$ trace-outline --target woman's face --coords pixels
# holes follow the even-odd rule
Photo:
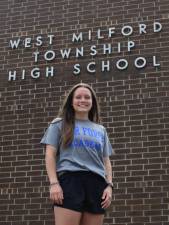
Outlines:
[[[72,104],[75,111],[75,114],[83,114],[88,116],[89,111],[91,110],[92,104],[92,95],[89,89],[84,87],[80,87],[76,89],[73,96]]]

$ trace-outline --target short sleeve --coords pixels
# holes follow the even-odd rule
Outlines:
[[[107,157],[112,155],[113,153],[114,155],[114,151],[112,147],[109,139],[107,133],[105,129],[104,130],[104,146],[103,153],[103,157]]]
[[[60,143],[61,133],[59,125],[59,123],[51,123],[47,130],[46,131],[40,143],[42,144],[46,144],[46,145],[48,144],[54,146],[57,150],[58,148]]]

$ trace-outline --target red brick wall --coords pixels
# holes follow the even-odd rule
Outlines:
[[[112,204],[105,217],[105,225],[168,225],[169,217],[169,55],[169,43],[168,39],[169,27],[169,2],[165,0],[145,1],[132,0],[106,1],[93,0],[87,1],[60,0],[52,1],[36,0],[22,1],[15,0],[11,1],[0,1],[0,87],[0,124],[0,192],[0,225],[53,225],[53,214],[49,200],[48,181],[44,165],[44,151],[39,142],[48,123],[56,116],[66,91],[73,85],[81,81],[92,84],[97,93],[101,107],[101,115],[103,123],[107,128],[111,141],[116,153],[112,160],[115,187]],[[120,41],[125,47],[128,41],[134,41],[137,45],[128,53],[125,48],[121,53],[114,52],[110,55],[102,55],[101,46],[106,43],[116,44]],[[78,59],[74,57],[73,52],[69,59],[60,59],[59,50],[70,47],[74,50],[78,46],[85,46],[85,56]],[[92,30],[94,34],[92,41],[85,40],[81,43],[71,43],[72,34],[82,31],[86,35],[87,30]],[[33,42],[32,47],[28,48],[21,46],[17,49],[10,49],[9,41],[19,38],[23,39],[28,37],[32,38]],[[108,27],[116,27],[116,35],[109,39],[97,40],[96,31],[100,28],[106,37]],[[147,60],[147,66],[142,69],[136,69],[133,65],[134,58],[144,56]],[[123,58],[128,60],[129,64],[128,68],[122,72],[115,67],[116,60]],[[133,26],[134,32],[130,37],[123,37],[120,33],[121,28],[126,25]],[[56,51],[56,58],[50,62],[44,61],[43,54],[49,50]],[[102,61],[111,60],[111,68],[110,72],[101,72],[100,67]],[[92,61],[97,62],[96,73],[91,74],[86,71],[86,64]],[[54,77],[45,78],[44,72],[46,67],[54,66],[56,71]],[[41,70],[41,77],[34,80],[30,75],[31,70],[38,66]],[[72,70],[74,63],[80,63],[82,70],[80,75],[74,76]],[[153,33],[152,25],[156,20],[162,24],[162,30],[158,33]],[[145,23],[147,27],[147,34],[139,35],[138,27],[139,23]],[[89,49],[91,45],[96,45],[99,50],[97,56],[91,58]],[[10,71],[17,70],[16,81],[8,81],[8,72]],[[44,39],[43,45],[39,47],[35,46],[35,38],[40,34]],[[153,67],[152,60],[153,54],[157,57],[161,67]],[[51,47],[47,41],[47,34],[54,34],[55,38]],[[40,53],[39,62],[35,63],[32,54],[38,49]],[[26,72],[25,79],[22,81],[20,73],[24,68]]]

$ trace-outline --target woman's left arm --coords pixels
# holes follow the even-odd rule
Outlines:
[[[112,198],[112,189],[111,185],[108,185],[104,190],[102,197],[103,200],[101,204],[102,204],[102,208],[108,208],[110,206]],[[104,158],[104,163],[106,175],[106,179],[107,183],[111,183],[112,185],[112,168],[111,164],[110,159],[111,158],[108,157]]]
[[[107,157],[105,158],[104,159],[104,163],[106,176],[106,180],[108,183],[112,183],[112,168],[111,164],[110,159],[111,158]]]

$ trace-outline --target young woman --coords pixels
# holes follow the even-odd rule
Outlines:
[[[99,124],[99,110],[95,92],[89,85],[82,83],[76,85],[71,89],[66,98],[59,116],[61,117],[54,120],[50,125],[40,143],[46,144],[46,167],[50,183],[50,198],[53,202],[54,206],[55,221],[55,225],[102,225],[105,210],[111,204],[113,183],[112,185],[112,169],[109,157],[113,152],[112,148],[107,135],[105,128]]]

